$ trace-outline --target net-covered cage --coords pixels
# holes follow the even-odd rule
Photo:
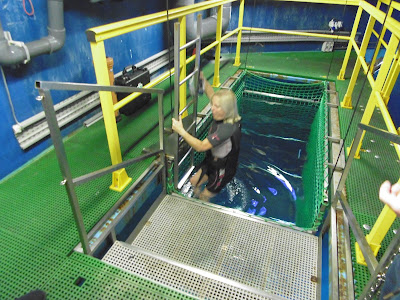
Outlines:
[[[320,209],[327,204],[327,190],[328,171],[327,167],[328,159],[328,114],[327,97],[326,92],[321,99],[319,107],[311,126],[310,134],[307,146],[307,159],[303,169],[302,176],[303,181],[304,199],[297,203],[296,225],[300,227],[307,228],[316,231],[321,223],[324,211]]]
[[[266,74],[265,77],[259,74],[254,74],[250,72],[246,72],[243,82],[236,85],[241,91],[240,113],[245,114],[251,112],[272,115],[277,119],[284,120],[285,132],[285,137],[297,138],[303,140],[308,140],[307,147],[307,159],[302,172],[302,177],[304,197],[298,198],[296,204],[296,226],[312,230],[317,230],[323,216],[321,209],[326,196],[326,183],[328,172],[327,168],[328,146],[326,137],[328,133],[328,108],[326,104],[327,94],[327,82],[317,81],[311,81],[307,83],[287,79],[283,76],[277,76],[273,78]],[[296,128],[289,123],[302,119],[303,129]]]
[[[321,208],[325,198],[326,188],[328,148],[326,136],[328,135],[328,109],[326,104],[327,94],[327,83],[321,81],[289,80],[282,76],[276,76],[272,79],[270,75],[257,74],[244,70],[230,88],[236,94],[240,115],[255,111],[259,114],[273,114],[274,118],[285,119],[286,124],[290,124],[290,120],[303,120],[305,125],[301,130],[293,130],[289,125],[285,128],[287,136],[308,140],[307,148],[307,160],[304,166],[302,174],[304,197],[298,200],[296,204],[296,226],[316,230],[322,217]],[[197,131],[197,138],[204,139],[207,135],[212,119],[211,113],[199,124]],[[195,153],[195,165],[199,165],[204,157],[204,153]],[[189,157],[186,162],[182,164],[181,177],[190,165]]]

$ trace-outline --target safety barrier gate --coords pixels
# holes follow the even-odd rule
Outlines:
[[[42,103],[48,124],[55,151],[63,179],[60,183],[65,186],[77,228],[81,244],[80,247],[85,254],[92,254],[99,245],[109,234],[103,234],[101,238],[97,240],[95,244],[90,244],[90,241],[107,220],[115,213],[115,210],[123,204],[136,188],[143,177],[150,172],[150,178],[141,188],[141,192],[145,189],[150,181],[156,177],[161,171],[163,186],[165,192],[166,181],[164,144],[163,127],[164,129],[163,106],[163,96],[164,90],[160,89],[154,89],[116,86],[104,86],[93,84],[69,83],[52,82],[36,81],[36,87],[41,95],[36,98]],[[71,172],[61,134],[60,128],[58,124],[50,90],[69,90],[78,91],[113,92],[130,93],[134,92],[143,93],[154,93],[158,95],[159,125],[159,141],[160,149],[119,163],[75,178],[73,178]],[[153,162],[147,170],[142,175],[121,197],[88,234],[85,228],[81,211],[75,189],[77,186],[105,175],[124,168],[148,158],[159,156],[161,160]],[[132,207],[135,202],[134,200],[124,206],[124,213],[119,215],[119,219]],[[109,226],[107,230],[111,231],[111,236],[115,238],[114,226]],[[135,194],[135,200],[139,197],[140,193]],[[116,219],[114,223],[119,222]]]

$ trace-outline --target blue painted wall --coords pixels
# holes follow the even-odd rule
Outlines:
[[[32,59],[30,63],[15,68],[3,67],[18,120],[22,121],[42,111],[41,104],[34,99],[38,94],[34,87],[34,81],[42,80],[95,83],[95,78],[90,47],[85,34],[85,30],[92,27],[147,14],[166,9],[166,1],[150,0],[146,1],[114,0],[104,0],[103,4],[92,3],[88,0],[66,0],[64,3],[66,35],[66,44],[61,50],[50,55],[43,55]],[[356,11],[354,7],[344,6],[282,2],[246,1],[244,25],[249,26],[281,29],[306,30],[317,29],[326,30],[330,19],[334,18],[344,21],[344,30],[350,30]],[[106,54],[114,58],[114,73],[121,71],[124,66],[138,62],[167,48],[168,44],[165,24],[161,24],[105,41]],[[35,8],[35,16],[29,17],[23,10],[22,1],[8,0],[0,0],[0,18],[4,31],[10,31],[14,40],[27,42],[39,39],[47,34],[47,0],[32,0]],[[0,109],[2,116],[0,123],[0,140],[2,144],[0,148],[0,180],[39,154],[51,145],[49,138],[25,151],[21,150],[11,128],[14,122],[7,99],[4,85],[1,79],[0,84]],[[233,3],[232,18],[228,30],[237,27],[238,3]],[[288,50],[320,50],[320,45],[315,46],[296,44]],[[65,92],[58,92],[52,94],[56,104],[72,94]],[[261,51],[288,51],[283,46],[276,45],[264,47]],[[71,132],[77,126],[64,130],[64,134]],[[29,11],[29,0],[25,0]],[[169,1],[169,7],[173,6],[173,1]]]
[[[159,11],[165,10],[165,3],[156,0],[140,1],[117,1],[105,0],[103,4],[91,3],[87,0],[65,0],[64,5],[64,13],[66,33],[66,43],[62,49],[50,55],[44,55],[33,58],[30,63],[16,67],[3,67],[18,120],[20,122],[34,115],[42,110],[41,104],[34,99],[38,94],[33,85],[36,80],[95,83],[95,78],[90,47],[85,34],[85,30],[92,27],[139,16]],[[138,62],[167,48],[167,43],[164,37],[165,26],[161,24],[105,41],[106,54],[114,58],[114,73],[122,70],[124,66]],[[48,35],[47,28],[47,0],[32,0],[35,11],[34,17],[26,15],[23,9],[22,1],[8,0],[0,0],[0,18],[4,30],[11,32],[13,40],[27,42],[39,39]],[[11,128],[14,123],[3,80],[0,79],[0,110],[2,114],[0,121],[0,139],[2,146],[0,150],[0,179],[7,175],[40,153],[52,144],[49,139],[24,151],[20,148]],[[53,92],[54,102],[57,103],[74,93],[61,92]],[[27,11],[30,10],[29,2],[26,0]],[[71,129],[67,130],[64,134],[70,133]]]
[[[343,31],[351,31],[353,24],[357,8],[352,6],[332,5],[305,3],[264,1],[254,0],[256,1],[247,1],[245,5],[245,10],[243,26],[250,27],[289,30],[329,30],[328,22],[333,18],[343,21]],[[261,51],[265,52],[284,51],[320,51],[322,43],[312,43],[269,43],[260,44],[250,47],[250,51]],[[232,30],[237,27],[239,10],[237,4],[233,4],[232,17],[228,30]],[[364,15],[359,29],[365,28],[367,19]],[[235,52],[235,47],[225,47],[225,50],[232,48]]]

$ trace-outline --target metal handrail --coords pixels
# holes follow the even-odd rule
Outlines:
[[[115,171],[129,166],[133,164],[144,160],[153,156],[156,156],[163,152],[161,151],[163,150],[160,150],[148,153],[147,153],[138,157],[133,158],[128,160],[96,171],[83,175],[72,180],[75,186],[85,183],[105,175],[111,173]]]
[[[125,93],[130,93],[137,92],[150,94],[153,93],[160,94],[164,94],[164,90],[155,88],[143,88],[124,86],[115,86],[92,84],[80,83],[62,82],[40,81],[36,81],[34,86],[38,89],[47,90],[61,90],[84,91],[90,91],[94,92],[105,91],[120,93],[118,92]]]
[[[378,264],[378,262],[366,239],[360,226],[357,221],[343,192],[344,186],[352,164],[358,146],[365,131],[367,131],[392,142],[400,145],[400,136],[375,127],[361,123],[359,123],[357,132],[355,137],[344,169],[335,194],[332,200],[332,207],[336,207],[338,201],[340,201],[344,212],[348,220],[350,227],[351,228],[366,262],[370,273],[373,274],[378,274],[384,265],[390,252],[394,250],[396,245],[400,242],[400,238],[395,239],[397,242],[392,241],[391,246],[386,249],[384,256]],[[370,289],[374,280],[371,278],[370,282],[365,286],[363,294],[366,294],[372,291]]]
[[[89,238],[85,228],[81,211],[75,189],[76,186],[92,180],[104,175],[133,164],[153,156],[161,155],[161,168],[165,168],[164,140],[163,133],[164,124],[163,109],[163,96],[164,90],[160,89],[147,89],[131,87],[111,86],[104,86],[93,84],[36,81],[35,86],[39,91],[40,96],[37,97],[37,100],[41,101],[49,128],[51,137],[53,141],[55,151],[62,175],[64,179],[61,183],[65,186],[74,217],[83,251],[86,254],[92,254],[92,250],[89,244]],[[123,92],[131,92],[154,93],[158,94],[159,126],[160,150],[134,158],[88,174],[79,177],[74,179],[71,172],[62,138],[60,128],[58,124],[50,90],[74,90]],[[166,175],[163,171],[163,185],[165,190],[166,182]],[[109,210],[106,214],[107,216],[110,212]]]

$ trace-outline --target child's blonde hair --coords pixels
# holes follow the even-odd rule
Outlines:
[[[228,123],[232,124],[237,122],[241,120],[241,116],[238,113],[237,104],[237,100],[236,95],[230,90],[226,89],[222,89],[214,93],[213,98],[216,97],[219,99],[219,103],[222,109],[225,113],[224,123]]]

